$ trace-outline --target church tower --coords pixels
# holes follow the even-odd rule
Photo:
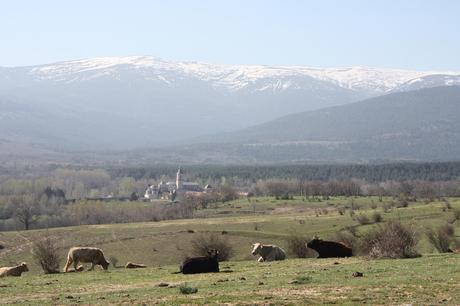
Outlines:
[[[177,172],[176,179],[176,190],[181,190],[183,187],[183,179],[182,175],[183,173],[180,167],[179,168]]]

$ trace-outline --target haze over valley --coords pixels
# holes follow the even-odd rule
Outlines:
[[[173,62],[150,56],[132,56],[128,57],[109,57],[70,61],[36,66],[0,68],[0,146],[5,147],[1,156],[16,154],[15,148],[29,147],[31,153],[42,151],[88,152],[140,150],[145,153],[150,148],[166,148],[151,151],[147,156],[157,157],[166,162],[161,151],[173,146],[181,162],[209,161],[220,162],[232,155],[231,161],[252,162],[258,159],[255,154],[251,160],[237,152],[242,150],[230,144],[309,144],[299,150],[289,145],[290,153],[276,152],[278,157],[261,158],[265,162],[311,160],[351,161],[379,159],[448,159],[454,157],[458,149],[454,140],[460,132],[457,125],[449,119],[440,126],[435,125],[447,115],[454,118],[460,115],[458,91],[447,87],[460,85],[460,72],[428,72],[360,67],[338,68],[313,68],[297,66],[268,66],[220,65],[195,62]],[[437,156],[425,151],[416,153],[413,145],[406,149],[407,142],[401,138],[405,132],[409,138],[416,130],[418,140],[426,146],[448,146],[449,150]],[[373,154],[382,151],[375,139],[390,138],[392,132],[400,134],[391,144],[391,154]],[[352,133],[358,139],[373,139],[373,143],[359,144],[370,148],[349,148]],[[433,141],[433,130],[447,128],[453,137],[434,137],[436,144],[424,140]],[[380,116],[379,131],[367,126],[375,123],[371,116]],[[349,114],[343,118],[350,130],[341,125],[334,114]],[[330,150],[331,146],[341,148],[332,155],[322,153]],[[200,147],[193,145],[190,153],[182,145],[204,143]],[[341,152],[345,141],[348,153]],[[386,124],[394,120],[398,121],[397,125]],[[439,89],[422,91],[435,86]],[[427,122],[427,118],[434,121],[433,125]],[[412,130],[407,131],[406,122]]]

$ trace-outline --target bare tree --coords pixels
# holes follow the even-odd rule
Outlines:
[[[23,197],[15,211],[15,216],[19,223],[23,225],[25,230],[29,230],[31,225],[35,223],[36,223],[37,219],[37,212],[37,208],[35,204],[35,200],[31,197]]]
[[[32,246],[32,253],[33,257],[37,263],[41,266],[45,274],[59,273],[59,265],[60,257],[56,247],[52,241],[50,237],[45,237],[45,238],[35,241]]]

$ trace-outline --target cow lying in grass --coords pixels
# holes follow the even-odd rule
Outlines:
[[[206,273],[211,272],[219,272],[219,268],[218,257],[219,252],[216,250],[212,251],[208,251],[208,256],[186,258],[183,262],[180,268],[180,272],[184,274]]]
[[[254,243],[253,246],[252,255],[260,255],[259,262],[268,261],[273,261],[284,260],[286,257],[286,252],[281,248],[275,245],[264,245],[260,243]]]
[[[146,268],[146,265],[142,264],[132,263],[133,262],[128,262],[125,266],[126,269],[144,268]]]
[[[24,261],[23,263],[17,266],[9,267],[0,267],[0,277],[13,276],[19,277],[24,272],[30,271],[29,270],[26,263]]]
[[[109,262],[105,258],[103,253],[101,249],[97,248],[89,247],[72,247],[69,251],[67,257],[67,261],[64,270],[66,273],[72,263],[76,272],[78,269],[78,263],[91,263],[91,268],[88,270],[93,270],[95,265],[101,265],[104,270],[108,270]]]
[[[324,241],[318,238],[314,238],[314,239],[307,243],[307,247],[315,250],[319,254],[318,258],[344,257],[352,257],[352,249],[342,243],[338,242],[330,241]]]

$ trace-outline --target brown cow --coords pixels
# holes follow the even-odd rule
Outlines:
[[[320,239],[315,237],[314,239],[307,243],[307,247],[315,250],[319,254],[318,258],[344,257],[352,257],[352,249],[340,242],[328,241],[324,241]]]
[[[10,267],[1,267],[0,270],[0,277],[13,276],[19,277],[24,272],[30,271],[29,270],[26,263],[24,261],[21,265]]]
[[[91,268],[88,270],[93,270],[95,265],[101,265],[105,271],[108,269],[109,263],[105,258],[103,253],[101,249],[92,247],[72,247],[69,251],[67,257],[67,261],[64,270],[66,273],[73,262],[74,269],[77,270],[78,268],[77,266],[79,262],[86,263],[91,263]]]

